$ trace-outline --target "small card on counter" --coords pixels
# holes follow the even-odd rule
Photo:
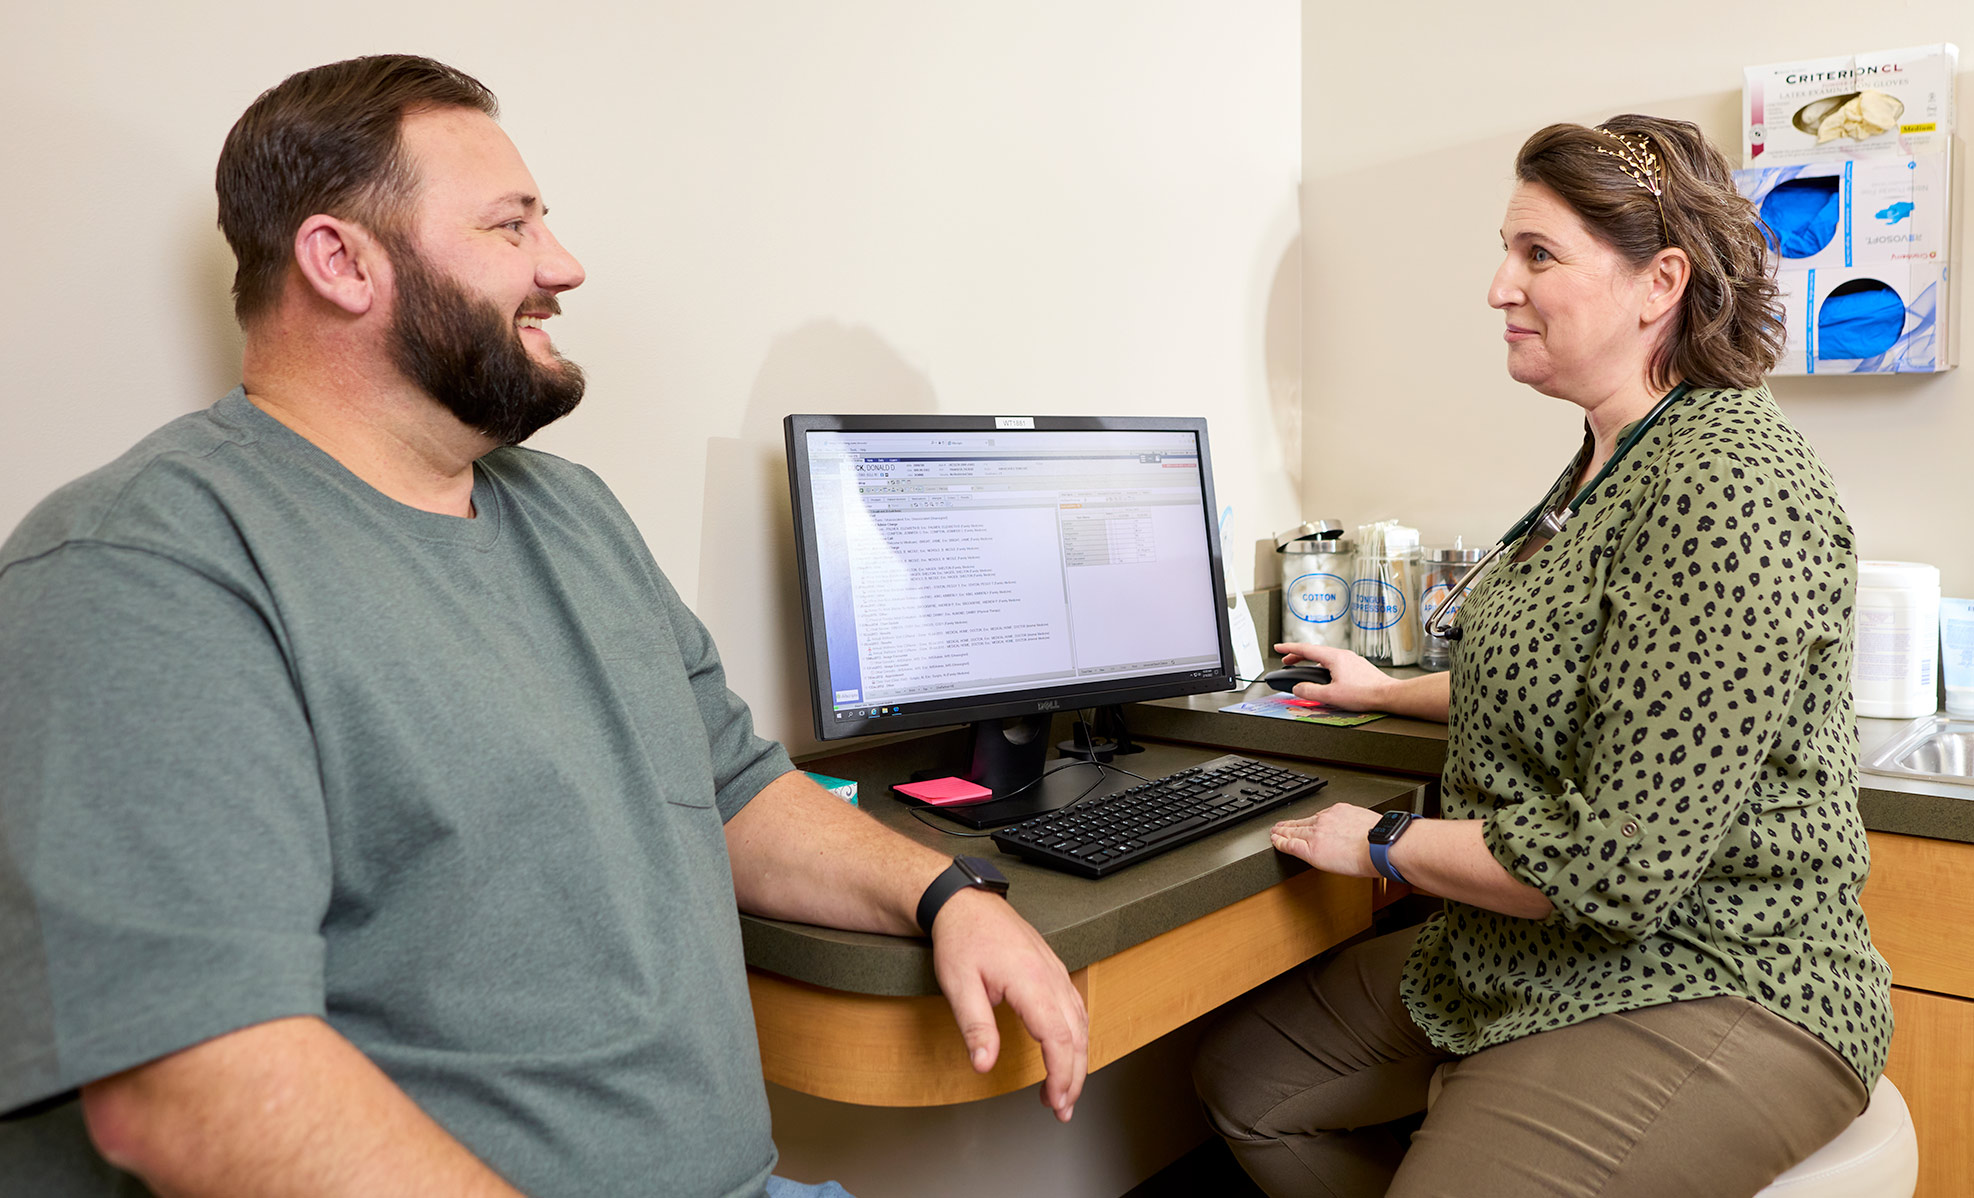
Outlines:
[[[1220,711],[1341,727],[1355,726],[1385,718],[1386,713],[1342,711],[1283,693],[1235,703],[1224,707]]]
[[[933,806],[965,805],[993,799],[993,791],[959,777],[947,777],[916,782],[893,784],[893,790],[908,797]]]

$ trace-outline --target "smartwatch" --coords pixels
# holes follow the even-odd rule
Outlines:
[[[1389,859],[1390,849],[1404,833],[1416,816],[1410,811],[1394,810],[1385,813],[1368,834],[1370,857],[1375,869],[1387,879],[1400,883],[1409,884]]]
[[[923,932],[929,935],[937,914],[950,898],[963,889],[976,888],[1005,896],[1009,889],[1008,881],[995,865],[981,857],[957,856],[951,865],[929,884],[917,904],[916,920]]]

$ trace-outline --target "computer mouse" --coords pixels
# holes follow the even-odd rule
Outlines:
[[[1311,663],[1302,663],[1282,668],[1266,674],[1262,680],[1278,691],[1291,692],[1297,683],[1307,682],[1323,685],[1331,681],[1330,671],[1325,667]]]

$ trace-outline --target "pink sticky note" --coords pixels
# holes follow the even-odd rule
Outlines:
[[[896,784],[892,789],[928,804],[940,806],[974,803],[993,798],[991,790],[959,777],[946,777],[919,782]]]

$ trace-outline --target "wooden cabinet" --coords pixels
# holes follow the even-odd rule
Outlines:
[[[1915,1198],[1963,1198],[1974,1186],[1974,946],[1974,845],[1885,833],[1871,833],[1872,870],[1862,897],[1876,946],[1893,968],[1895,1031],[1886,1072],[1904,1096],[1912,1113],[1921,1157],[1920,1180]]]
[[[1974,1051],[1974,1001],[1895,987],[1892,996],[1896,1028],[1886,1073],[1899,1088],[1912,1113],[1921,1161],[1917,1198],[1962,1198],[1974,1185]]]
[[[1887,833],[1870,833],[1871,872],[1862,896],[1875,945],[1892,966],[1895,985],[1974,999],[1974,844]]]
[[[1091,963],[1070,975],[1089,1012],[1089,1065],[1094,1071],[1372,927],[1371,888],[1369,881],[1311,870]],[[817,1097],[877,1107],[919,1107],[975,1101],[1036,1084],[1045,1075],[1041,1051],[1006,1005],[996,1008],[1002,1048],[996,1067],[985,1076],[971,1071],[947,1000],[942,995],[892,997],[823,989],[750,968],[749,982],[765,1077],[770,1082]]]

